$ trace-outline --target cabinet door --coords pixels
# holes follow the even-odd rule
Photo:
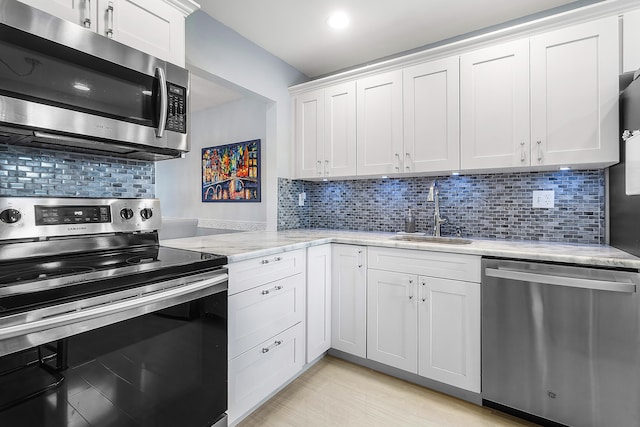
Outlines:
[[[618,39],[618,19],[614,16],[531,37],[531,89],[532,165],[563,165],[597,163],[614,163],[618,161],[618,98],[619,94],[618,73],[619,62]]]
[[[625,12],[623,16],[622,35],[622,48],[623,62],[622,73],[635,72],[640,66],[640,50],[636,41],[640,40],[640,9],[628,12]]]
[[[306,362],[310,363],[328,350],[331,346],[331,245],[321,245],[307,248],[307,285],[306,326],[307,330],[306,339]]]
[[[21,2],[44,11],[59,18],[69,21],[95,31],[97,26],[97,8],[96,1],[86,0],[18,0]]]
[[[403,156],[404,172],[456,171],[460,167],[459,156],[459,59],[455,57],[414,66],[403,70],[404,114],[404,151]]]
[[[393,71],[357,80],[357,175],[382,175],[402,172],[403,133],[402,128],[402,71]]]
[[[367,295],[366,270],[366,246],[339,245],[332,245],[332,277],[331,302],[332,308],[331,331],[331,344],[332,348],[364,358],[366,357],[366,300]]]
[[[480,284],[420,276],[419,281],[419,361],[418,374],[425,377],[457,387],[475,392],[480,392],[480,368],[481,364],[480,353]]]
[[[181,12],[164,1],[152,0],[98,0],[98,33],[110,37],[122,43],[159,58],[183,67],[185,63],[185,17]]]
[[[327,176],[356,176],[356,85],[354,81],[325,88],[325,122],[324,145],[324,171]]]
[[[367,281],[368,294],[367,299],[367,358],[391,366],[417,374],[417,360],[418,356],[417,339],[417,276],[409,274],[376,270],[369,270]]]
[[[323,162],[324,154],[324,133],[325,129],[324,120],[325,116],[324,97],[324,90],[316,90],[311,92],[303,93],[297,97],[295,103],[295,133],[297,174],[298,178],[316,178],[324,176],[324,166]]]
[[[526,166],[530,164],[529,144],[530,140],[529,123],[529,40],[525,39],[475,51],[460,56],[460,77],[461,169],[506,168],[517,166]]]
[[[301,322],[293,327],[251,349],[239,356],[229,361],[228,375],[229,379],[228,388],[229,421],[232,423],[277,390],[301,370],[304,363],[304,333]]]

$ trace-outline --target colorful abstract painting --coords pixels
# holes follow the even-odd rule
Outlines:
[[[260,202],[261,198],[260,175],[260,139],[202,149],[202,202]]]

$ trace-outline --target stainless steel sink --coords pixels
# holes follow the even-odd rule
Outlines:
[[[447,244],[469,244],[473,242],[467,239],[452,237],[431,236],[421,235],[398,235],[391,237],[391,240],[407,241],[414,242],[434,243]]]

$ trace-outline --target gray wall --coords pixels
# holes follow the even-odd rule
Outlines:
[[[434,204],[426,201],[430,186],[434,179],[439,180],[441,213],[450,221],[442,227],[443,234],[454,234],[458,226],[466,236],[482,238],[515,239],[605,244],[605,189],[604,170],[594,171],[538,172],[411,178],[316,182],[280,180],[281,197],[279,229],[300,228],[323,228],[394,232],[403,230],[403,220],[409,207],[413,208],[417,218],[418,231],[431,232]],[[555,207],[551,209],[532,208],[532,190],[555,190]],[[297,207],[297,192],[306,191],[307,202],[305,207]]]
[[[290,137],[291,125],[290,102],[288,87],[309,80],[306,76],[291,66],[199,10],[188,17],[186,23],[186,63],[193,67],[215,76],[262,98],[267,102],[265,138],[262,142],[262,163],[263,167],[262,184],[263,203],[265,203],[267,228],[274,230],[277,226],[277,209],[278,177],[290,177],[292,169],[292,143]]]
[[[256,222],[266,226],[266,202],[262,202],[240,203],[201,202],[202,175],[201,154],[202,148],[256,139],[264,141],[266,130],[266,106],[264,102],[250,99],[241,99],[218,107],[194,113],[191,118],[191,151],[184,158],[160,162],[156,164],[157,194],[163,203],[163,214],[170,217],[197,218],[218,223],[210,226],[226,228],[233,228],[234,223],[240,224],[244,222],[251,222],[250,229]],[[264,160],[261,166],[265,166]]]

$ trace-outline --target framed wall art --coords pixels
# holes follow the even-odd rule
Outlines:
[[[260,163],[260,139],[212,147],[202,148],[202,202],[261,202]]]

